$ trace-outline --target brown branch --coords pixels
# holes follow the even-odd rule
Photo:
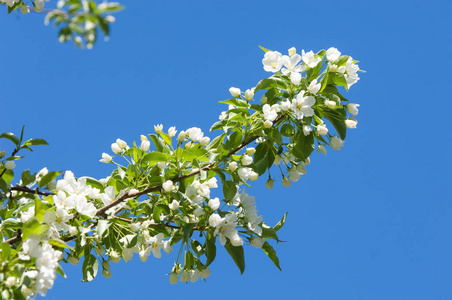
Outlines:
[[[16,191],[24,192],[27,193],[36,194],[44,196],[48,196],[55,195],[55,193],[49,192],[43,192],[39,191],[39,188],[34,189],[30,189],[26,187],[22,186],[15,186],[17,187],[12,187],[11,190]]]

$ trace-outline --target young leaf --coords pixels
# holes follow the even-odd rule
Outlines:
[[[266,254],[272,261],[278,269],[282,271],[282,270],[279,264],[279,260],[273,247],[267,242],[266,241],[262,247],[263,250]]]
[[[227,251],[231,257],[232,258],[242,274],[244,274],[243,273],[245,269],[245,262],[243,246],[232,246],[232,244],[228,240],[224,246]]]

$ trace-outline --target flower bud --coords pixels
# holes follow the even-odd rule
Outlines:
[[[22,4],[20,8],[20,10],[22,14],[26,14],[30,12],[30,11],[27,5],[23,4]]]
[[[317,132],[321,135],[326,135],[328,132],[328,130],[326,126],[322,125],[318,125],[317,128]]]
[[[346,122],[345,123],[346,127],[350,128],[351,129],[357,128],[356,127],[358,122],[356,120],[352,119],[348,119],[344,121]]]
[[[208,206],[213,210],[215,210],[219,208],[220,204],[219,198],[215,197],[217,198],[210,199],[208,203]]]
[[[76,227],[74,226],[70,226],[69,228],[69,232],[71,236],[73,236],[77,235],[78,231]]]
[[[200,145],[204,147],[208,145],[210,141],[210,138],[206,136],[202,138],[201,138],[200,142],[199,140]]]
[[[319,151],[322,152],[326,157],[327,153],[327,152],[324,146],[323,145],[319,145],[318,148],[318,153]]]
[[[248,89],[245,92],[245,99],[248,101],[252,100],[254,97],[254,92],[252,90]]]
[[[256,152],[255,148],[251,147],[250,147],[246,149],[246,154],[248,155],[252,155]]]
[[[358,107],[361,105],[357,104],[350,103],[346,105],[346,107],[347,111],[353,115],[357,116],[356,115],[358,114],[358,110],[357,106]]]
[[[164,191],[169,192],[171,192],[173,190],[174,186],[173,182],[170,180],[167,181],[162,184],[162,186],[164,190]]]
[[[7,169],[11,170],[15,168],[16,166],[15,162],[13,161],[7,161],[5,162],[4,163],[4,167]]]
[[[272,189],[274,185],[274,181],[270,178],[269,178],[266,183],[266,188],[271,189]]]
[[[229,91],[233,97],[240,97],[241,94],[241,90],[239,88],[231,87],[229,90]]]
[[[338,68],[338,66],[334,64],[330,66],[330,72],[337,72]]]
[[[253,163],[253,158],[251,156],[244,154],[241,159],[241,163],[244,167],[245,166],[249,165]]]
[[[183,142],[185,140],[186,136],[186,135],[185,131],[181,131],[178,136],[178,141]]]
[[[118,138],[116,141],[116,144],[122,149],[126,149],[127,147],[127,143],[124,141]]]
[[[99,160],[99,161],[104,163],[108,163],[112,162],[112,158],[109,154],[105,153],[102,153],[102,159]]]
[[[263,97],[262,95],[261,102],[262,104],[266,104],[268,99],[267,98],[265,95]]]
[[[164,169],[166,168],[166,163],[164,162],[157,162],[157,164],[158,168],[163,170]]]
[[[331,47],[326,52],[326,56],[327,60],[332,62],[338,60],[341,54],[341,53],[337,48]]]
[[[267,128],[271,128],[273,126],[273,122],[269,121],[271,120],[266,120],[264,123],[264,127]]]
[[[112,276],[110,271],[105,269],[104,269],[102,273],[102,275],[106,278],[110,278]]]
[[[159,125],[154,125],[154,130],[157,132],[161,132],[163,129],[163,125],[161,124],[157,124]]]
[[[257,248],[262,248],[262,247],[265,242],[265,240],[263,238],[259,237],[253,237],[250,241],[251,245]]]
[[[286,187],[290,187],[291,185],[291,184],[290,180],[286,177],[284,177],[282,181],[282,185]]]
[[[17,279],[18,278],[14,277],[10,276],[12,277],[8,277],[5,282],[5,284],[7,287],[11,287],[16,284]]]
[[[111,143],[111,149],[113,153],[117,154],[121,153],[121,149],[117,143],[113,143],[112,145]]]
[[[168,135],[171,137],[174,137],[175,136],[177,132],[176,127],[172,126],[173,127],[170,127],[168,131]]]
[[[171,210],[177,210],[179,207],[179,202],[176,200],[174,200],[168,205]]]
[[[290,47],[292,48],[288,49],[288,53],[290,57],[296,54],[296,48],[294,47]]]
[[[336,107],[337,103],[334,101],[330,100],[326,100],[325,103],[325,104],[328,108],[333,109]]]
[[[231,172],[234,172],[237,168],[237,162],[233,161],[229,163],[228,168]]]
[[[257,173],[253,171],[250,172],[249,180],[254,181],[258,180],[259,176],[258,173]]]
[[[140,149],[145,152],[147,152],[149,150],[150,146],[150,141],[148,140],[143,140],[141,143]]]
[[[300,178],[301,177],[299,172],[295,169],[291,169],[289,172],[289,176],[290,180],[294,181],[292,182],[297,182]]]
[[[67,260],[68,260],[68,262],[75,266],[78,264],[79,260],[79,259],[73,256],[69,256]]]
[[[178,274],[176,273],[171,273],[169,277],[169,280],[171,284],[176,284],[178,281]]]
[[[303,134],[306,136],[307,136],[311,133],[312,129],[309,125],[304,125],[302,129],[303,130]]]
[[[300,164],[296,166],[297,173],[298,172],[301,174],[305,175],[306,173],[306,168],[302,165],[304,164]]]
[[[203,279],[204,279],[210,276],[211,272],[209,268],[207,267],[203,269],[200,273],[200,277]]]

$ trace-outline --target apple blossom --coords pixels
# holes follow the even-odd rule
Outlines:
[[[282,185],[286,187],[290,187],[291,185],[291,184],[290,180],[286,177],[285,176],[282,180]]]
[[[322,135],[326,135],[328,134],[328,130],[326,126],[324,125],[319,125],[318,124],[317,129],[318,134]]]
[[[322,152],[326,157],[327,153],[326,149],[323,145],[319,145],[318,147],[318,151]]]
[[[309,85],[307,89],[308,92],[312,94],[317,94],[319,91],[321,87],[321,84],[317,82],[317,79],[314,79]]]
[[[168,132],[168,136],[173,137],[176,135],[177,131],[175,126],[173,126],[169,128]]]
[[[357,116],[356,115],[358,114],[358,110],[357,106],[358,107],[361,105],[357,104],[350,103],[346,105],[346,107],[347,111],[353,115]]]
[[[99,161],[104,163],[108,163],[112,162],[112,157],[106,153],[102,153],[102,159],[99,160]]]
[[[111,149],[113,153],[117,154],[121,153],[121,149],[117,143],[113,143],[112,145],[111,143]]]
[[[328,61],[332,62],[336,61],[340,57],[341,53],[337,48],[331,47],[326,51],[326,57]]]
[[[252,88],[251,90],[249,89],[248,88],[245,92],[245,98],[248,102],[249,101],[253,100],[254,96],[254,92]]]
[[[339,138],[335,136],[333,136],[330,141],[330,143],[331,147],[335,150],[341,150],[344,144],[344,141]]]
[[[302,129],[303,130],[303,134],[306,136],[307,136],[312,132],[312,128],[308,125],[304,125]]]
[[[210,142],[210,138],[206,136],[204,136],[199,142],[201,146],[207,146]]]
[[[310,117],[314,115],[314,111],[312,107],[315,103],[315,98],[312,96],[304,96],[305,92],[306,91],[300,91],[300,92],[292,101],[292,109],[295,113],[298,119],[302,119],[305,117]]]
[[[167,181],[162,184],[162,186],[164,190],[164,191],[169,192],[171,192],[173,190],[174,186],[172,181],[170,180]]]
[[[271,128],[273,126],[273,122],[269,120],[266,120],[264,123],[264,127],[267,128]]]
[[[326,99],[325,102],[325,104],[328,108],[333,109],[336,107],[337,103],[334,101]]]
[[[272,189],[274,185],[274,181],[270,178],[269,178],[266,183],[266,188],[271,189]]]
[[[316,59],[314,52],[313,54],[313,51],[310,51],[306,53],[304,52],[306,51],[302,50],[302,58],[303,62],[307,64],[310,68],[313,68],[317,66],[317,65],[322,59],[317,57]]]
[[[346,121],[345,119],[345,124],[347,127],[348,128],[352,129],[356,128],[358,121],[357,121],[353,119],[347,119]]]
[[[5,169],[11,170],[15,168],[16,166],[15,162],[13,161],[7,161],[3,163],[5,164],[4,165]]]
[[[228,164],[228,169],[232,172],[234,172],[237,168],[237,162],[233,161]]]
[[[297,86],[301,83],[301,79],[302,77],[300,73],[295,72],[291,72],[290,75],[290,79],[292,84],[296,86]]]
[[[156,124],[158,125],[154,125],[154,128],[155,132],[162,132],[163,130],[163,125],[161,124]]]
[[[243,156],[242,154],[241,163],[244,167],[245,166],[249,165],[253,163],[253,158],[251,156],[244,154]]]
[[[282,65],[282,55],[280,52],[274,51],[269,51],[265,53],[264,58],[262,62],[264,66],[264,70],[268,72],[273,72],[273,73],[277,72],[281,69]]]
[[[234,97],[240,97],[241,93],[241,90],[239,88],[231,87],[229,90],[230,94]]]
[[[266,104],[262,107],[264,119],[267,121],[274,121],[277,117],[278,116],[276,111],[272,109],[272,107],[268,104]]]
[[[258,248],[262,248],[262,247],[265,242],[265,240],[263,238],[259,237],[253,237],[250,241],[251,245],[254,247]]]

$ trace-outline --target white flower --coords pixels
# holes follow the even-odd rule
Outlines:
[[[185,131],[181,131],[178,136],[178,140],[179,142],[183,142],[184,141],[186,137],[186,133]]]
[[[318,153],[319,151],[322,152],[326,157],[327,153],[326,148],[322,145],[319,145],[318,148]]]
[[[300,73],[295,72],[291,72],[290,75],[290,77],[291,83],[295,85],[296,86],[300,85],[301,79],[302,78]]]
[[[233,97],[240,97],[241,94],[241,90],[239,88],[231,87],[229,90],[229,91]]]
[[[257,248],[262,248],[262,247],[265,242],[265,240],[263,238],[259,237],[253,237],[250,241],[251,245]]]
[[[269,51],[265,53],[264,58],[262,62],[264,66],[264,70],[268,72],[273,72],[273,73],[277,72],[281,69],[282,65],[282,54],[276,51]]]
[[[326,99],[325,102],[325,104],[328,108],[333,109],[336,107],[337,103],[334,101]]]
[[[286,75],[293,72],[297,73],[301,73],[302,72],[306,69],[306,65],[299,65],[297,64],[301,61],[301,57],[299,54],[295,54],[291,56],[290,57],[285,55],[281,59],[283,64],[285,68],[284,68],[280,71],[285,75]]]
[[[251,89],[252,90],[248,89],[245,92],[245,98],[247,101],[251,101],[254,97],[254,91]]]
[[[256,174],[258,177],[258,174],[254,172],[251,168],[246,167],[244,168],[240,168],[238,171],[238,175],[240,176],[242,180],[250,179],[251,180],[256,180]]]
[[[330,72],[337,72],[338,70],[338,66],[334,64],[331,64],[329,68]]]
[[[150,141],[148,140],[143,140],[141,143],[140,148],[142,151],[147,152],[149,150],[150,146]]]
[[[170,284],[176,284],[178,281],[178,274],[176,273],[171,273],[169,277]]]
[[[176,127],[172,126],[173,127],[170,127],[168,131],[168,135],[171,137],[174,137],[175,136],[177,132]]]
[[[99,161],[104,163],[108,163],[112,162],[112,158],[109,154],[105,153],[102,153],[102,159],[99,160]]]
[[[210,138],[206,136],[204,136],[199,142],[200,145],[204,147],[208,145],[210,141]]]
[[[353,115],[357,116],[356,115],[358,114],[358,110],[357,106],[358,107],[361,105],[357,104],[350,103],[346,105],[346,107],[347,111]]]
[[[300,164],[296,166],[297,173],[298,172],[301,174],[305,175],[306,173],[306,169],[303,164]]]
[[[157,132],[162,132],[163,130],[163,125],[161,124],[157,124],[159,125],[154,125],[154,130]]]
[[[316,67],[318,63],[323,59],[319,58],[316,58],[314,53],[312,52],[314,51],[310,51],[306,53],[304,52],[306,51],[302,50],[302,60],[311,68],[312,68]]]
[[[306,136],[307,136],[311,133],[312,129],[309,125],[304,125],[302,129],[303,130],[303,134]]]
[[[196,142],[200,141],[203,137],[203,133],[200,128],[194,127],[187,129],[186,132],[191,140],[194,142]]]
[[[245,166],[249,165],[253,163],[253,158],[251,156],[244,154],[243,156],[242,154],[241,163],[244,167]]]
[[[331,47],[326,51],[326,57],[328,61],[333,62],[337,60],[340,57],[341,53],[342,52],[339,52],[337,48]]]
[[[256,151],[254,147],[249,147],[247,148],[246,149],[246,154],[249,155],[253,155]]]
[[[199,274],[202,279],[204,279],[210,276],[211,272],[209,268],[207,268],[209,267],[205,268],[199,273],[201,274]]]
[[[11,287],[16,284],[17,279],[18,278],[14,277],[10,276],[12,277],[8,277],[5,282],[5,284],[7,287]]]
[[[223,110],[219,116],[219,120],[222,121],[227,117],[227,115],[225,111],[224,112]]]
[[[252,171],[249,177],[249,180],[254,181],[258,180],[259,177],[258,173],[257,173],[253,171]]]
[[[297,182],[300,178],[301,177],[299,172],[295,169],[291,169],[290,171],[289,169],[289,176],[290,180],[294,181],[292,182]]]
[[[122,149],[127,149],[128,147],[126,142],[118,138],[116,141],[116,144]]]
[[[335,150],[341,150],[345,142],[339,138],[335,136],[331,138],[330,142],[330,146]]]
[[[121,149],[117,143],[113,143],[112,145],[111,143],[111,149],[113,153],[117,154],[121,153]]]
[[[292,101],[292,109],[295,113],[298,118],[298,119],[302,119],[305,117],[310,117],[314,115],[314,111],[312,107],[315,103],[315,98],[312,96],[304,96],[305,92],[306,91],[301,91]]]
[[[15,168],[16,166],[15,162],[13,161],[8,161],[4,162],[4,166],[6,170],[7,169],[11,170]]]
[[[234,172],[237,168],[237,162],[233,161],[228,164],[228,169],[232,172]]]
[[[274,121],[277,117],[278,116],[276,111],[272,109],[271,105],[265,104],[262,109],[263,111],[263,115],[265,120],[268,121]]]
[[[351,129],[357,128],[356,127],[358,122],[356,120],[352,119],[348,119],[344,121],[346,122],[345,123],[346,127],[350,128]]]
[[[317,83],[317,79],[314,79],[309,85],[307,89],[309,93],[313,94],[317,94],[319,91],[321,87],[321,84],[319,83]]]
[[[162,258],[161,257],[160,249],[163,249],[166,253],[170,253],[172,250],[170,246],[169,241],[163,241],[164,237],[162,233],[160,233],[153,237],[151,237],[146,241],[150,244],[148,249],[153,253],[154,257],[158,258]]]
[[[359,75],[358,77],[357,73],[359,69],[359,66],[353,63],[353,59],[350,57],[349,57],[346,63],[345,70],[345,75],[344,75],[346,79],[348,87],[349,88],[355,83],[359,80]]]
[[[23,15],[24,14],[29,13],[30,11],[27,5],[23,4],[22,4],[20,8],[20,9]]]
[[[35,0],[34,3],[34,8],[37,12],[41,12],[44,6],[44,0]],[[18,2],[17,0],[13,2]]]
[[[324,125],[318,125],[317,127],[317,131],[320,135],[324,135],[328,134],[328,130],[326,126]]]
[[[69,232],[71,236],[73,236],[77,235],[78,231],[76,227],[74,226],[70,226],[69,228]]]
[[[271,128],[273,126],[273,122],[269,120],[266,120],[264,123],[264,127],[267,128]]]
[[[290,47],[292,48],[288,49],[288,52],[289,56],[292,56],[296,54],[296,48],[294,47]]]
[[[282,181],[282,185],[286,187],[290,187],[291,185],[291,184],[290,180],[286,177],[284,177]]]
[[[269,178],[266,183],[266,188],[271,189],[272,189],[274,185],[274,181],[270,178]]]
[[[173,190],[174,186],[173,182],[170,180],[167,181],[162,184],[162,186],[164,190],[164,191],[169,192],[171,192]]]
[[[219,198],[214,198],[209,200],[208,205],[212,210],[215,210],[219,208],[220,204]]]

